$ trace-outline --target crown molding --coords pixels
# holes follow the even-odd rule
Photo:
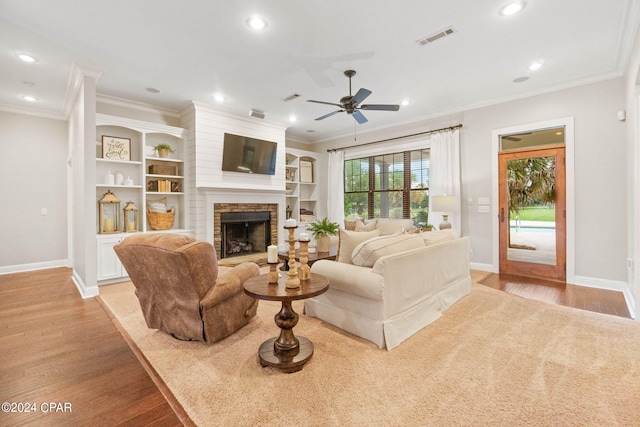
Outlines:
[[[161,107],[159,107],[149,104],[120,98],[98,93],[96,96],[96,101],[103,104],[124,108],[128,108],[150,113],[158,113],[178,119],[181,117],[181,114],[177,111]]]
[[[286,131],[288,125],[275,121],[255,118],[248,115],[244,116],[236,112],[231,111],[212,106],[208,104],[196,101],[191,101],[191,105],[180,112],[184,115],[192,106],[195,111],[208,112],[231,119],[245,122],[253,126],[258,125],[270,127],[280,131]]]
[[[27,115],[35,116],[49,119],[60,120],[67,120],[67,116],[66,116],[61,113],[44,110],[13,105],[4,104],[0,104],[0,111],[11,113]]]

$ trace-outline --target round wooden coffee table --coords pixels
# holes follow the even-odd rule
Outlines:
[[[288,373],[299,371],[312,357],[314,350],[313,342],[302,336],[296,337],[293,332],[293,328],[298,323],[299,315],[292,309],[292,301],[310,298],[321,294],[329,289],[329,280],[322,275],[311,273],[310,280],[302,281],[298,289],[286,289],[285,284],[286,276],[279,278],[278,284],[268,284],[268,274],[253,277],[244,282],[244,292],[248,295],[257,299],[282,302],[282,307],[280,311],[275,317],[275,323],[280,329],[280,335],[266,341],[260,346],[258,354],[260,363],[262,367],[270,366]]]

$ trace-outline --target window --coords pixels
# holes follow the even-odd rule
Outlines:
[[[411,218],[416,226],[424,227],[427,223],[428,217],[429,149],[424,149],[361,158],[344,161],[345,217],[350,218],[359,217],[372,218],[376,217],[389,218]]]

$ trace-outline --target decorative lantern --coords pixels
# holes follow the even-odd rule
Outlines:
[[[119,219],[120,205],[120,201],[109,189],[98,202],[99,234],[104,234],[119,233],[120,231]]]
[[[123,209],[123,222],[126,232],[135,232],[139,231],[139,210],[132,201],[128,201]]]

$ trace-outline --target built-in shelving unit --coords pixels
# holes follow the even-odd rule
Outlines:
[[[127,202],[133,202],[139,210],[139,228],[137,233],[166,232],[189,234],[186,224],[185,175],[185,147],[186,129],[101,114],[96,114],[96,209],[98,209],[97,203],[109,189],[121,202],[120,216]],[[132,233],[124,231],[123,220],[119,231],[107,234],[99,234],[99,225],[96,221],[98,265],[98,281],[102,283],[127,276],[112,247]],[[153,230],[148,220],[147,205],[155,202],[162,202],[175,211],[173,228],[165,230]],[[116,157],[125,157],[116,160],[103,157],[103,136],[107,139],[113,138],[122,143],[128,152]],[[162,159],[153,148],[160,143],[169,144],[174,151],[167,157]],[[112,185],[110,175],[113,175],[114,182]]]
[[[318,185],[318,171],[316,166],[318,157],[317,153],[302,150],[292,149],[287,149],[286,156],[286,195],[287,211],[291,211],[291,217],[295,219],[303,225],[316,219],[317,215]]]

